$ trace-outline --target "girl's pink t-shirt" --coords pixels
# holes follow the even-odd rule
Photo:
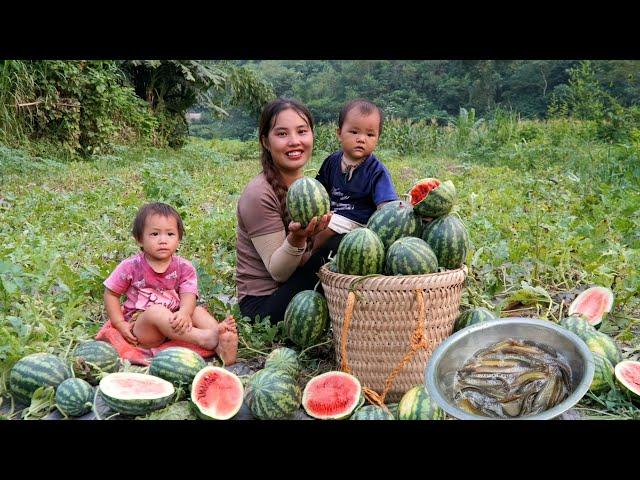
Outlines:
[[[196,270],[189,261],[181,257],[174,255],[168,268],[162,273],[158,273],[153,270],[144,257],[143,251],[121,262],[104,282],[105,287],[120,295],[127,295],[123,307],[124,320],[129,321],[135,312],[145,310],[154,304],[162,304],[174,313],[180,308],[180,293],[192,293],[198,296],[197,277]]]

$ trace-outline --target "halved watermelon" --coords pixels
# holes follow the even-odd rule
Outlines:
[[[312,378],[307,384],[303,392],[302,405],[308,415],[318,419],[342,419],[347,418],[361,405],[362,395],[361,385],[357,378],[344,372],[336,371],[330,371]]]
[[[568,311],[568,315],[581,314],[586,318],[590,325],[595,326],[600,324],[606,313],[610,311],[613,305],[614,299],[613,292],[608,288],[599,286],[595,286],[587,289],[578,295],[571,304]]]
[[[240,409],[243,402],[244,388],[240,379],[233,373],[223,368],[211,366],[206,366],[197,373],[192,383],[191,392],[191,400],[196,407],[197,411],[199,417],[204,419],[225,420],[232,418]]]
[[[145,415],[155,410],[163,408],[169,403],[175,392],[173,384],[156,376],[132,372],[116,372],[103,377],[99,385],[100,393],[106,405],[120,414],[136,416]]]
[[[457,193],[454,184],[450,180],[443,182],[435,178],[426,178],[417,182],[409,191],[411,204],[414,208],[414,213],[421,217],[425,217],[436,218],[448,214],[456,201]]]
[[[620,385],[631,394],[632,399],[637,402],[640,401],[640,361],[623,360],[615,366],[614,373],[616,379],[619,385]]]

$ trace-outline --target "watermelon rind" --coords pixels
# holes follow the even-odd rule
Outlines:
[[[444,411],[431,397],[426,390],[424,386],[419,385],[412,388],[405,393],[401,399],[398,406],[398,420],[443,420],[446,416]]]
[[[640,362],[631,360],[623,360],[615,365],[614,372],[616,383],[620,386],[623,391],[626,391],[634,402],[640,402]]]
[[[595,327],[591,326],[585,317],[580,314],[573,314],[573,315],[566,317],[560,321],[560,325],[569,331],[575,334],[584,341],[592,335],[596,333]]]
[[[382,274],[385,262],[385,248],[383,243],[375,232],[367,228],[357,228],[344,236],[339,245],[337,255],[337,266],[339,273],[350,275],[363,275]]]
[[[452,269],[459,268],[465,261],[469,243],[469,236],[466,228],[461,220],[454,214],[449,214],[436,219],[429,223],[428,227],[422,232],[422,238],[431,248],[437,257],[439,267],[446,269]]]
[[[449,213],[456,201],[457,197],[456,189],[452,181],[448,180],[443,182],[434,178],[427,178],[418,181],[414,184],[409,193],[411,194],[416,187],[421,184],[427,182],[437,181],[441,184],[431,191],[419,202],[415,204],[411,202],[413,206],[415,214],[422,217],[428,217],[435,218],[440,217]]]
[[[298,375],[302,369],[297,352],[291,348],[281,347],[273,350],[266,358],[264,368],[271,368],[281,370],[289,374],[294,377]]]
[[[377,405],[368,405],[360,408],[350,417],[350,420],[395,420],[394,415],[390,412]]]
[[[438,268],[438,261],[435,254],[426,242],[420,238],[412,237],[404,237],[398,239],[389,247],[386,255],[385,272],[388,275],[417,275],[437,272]]]
[[[486,308],[482,307],[475,307],[461,313],[456,320],[454,324],[454,333],[469,326],[488,321],[495,320],[496,318],[493,313]]]
[[[309,416],[322,420],[337,420],[349,418],[356,409],[362,404],[363,398],[362,386],[356,377],[345,372],[337,371],[330,371],[311,378],[305,386],[302,397],[302,406]],[[343,398],[339,397],[340,392],[336,391],[336,385],[341,382],[349,382],[354,389],[354,393],[351,398]],[[316,389],[329,394],[334,404],[330,405],[325,404],[313,396]],[[334,411],[330,413],[323,413],[319,410],[333,407]]]
[[[585,290],[578,295],[569,306],[568,315],[572,315],[578,313],[584,315],[590,324],[595,327],[600,324],[607,313],[610,312],[614,301],[614,296],[612,290],[606,287],[599,286],[595,286]]]
[[[594,374],[592,382],[589,388],[589,391],[597,395],[609,391],[614,381],[614,366],[607,358],[599,354],[593,353],[594,369]]]
[[[312,345],[323,337],[328,332],[329,318],[328,307],[327,302],[323,295],[313,290],[303,290],[295,295],[291,300],[285,311],[284,318],[284,331],[286,336],[297,345],[304,348]]]
[[[194,378],[198,372],[206,366],[205,360],[196,352],[190,349],[182,347],[170,347],[160,352],[151,360],[151,364],[149,368],[149,374],[159,377],[170,382],[176,387],[191,387]]]
[[[247,383],[245,390],[245,401],[253,416],[260,420],[277,420],[289,418],[300,407],[301,390],[294,378],[286,372],[276,369],[265,368],[252,375]]]
[[[614,339],[603,333],[594,330],[594,332],[587,336],[584,341],[591,352],[595,354],[599,354],[605,356],[614,366],[623,359],[621,350]]]
[[[286,207],[291,217],[294,222],[299,222],[303,228],[307,226],[313,218],[322,216],[326,214],[330,211],[330,198],[324,186],[316,179],[309,177],[302,177],[291,184],[287,191],[286,202]]]
[[[134,372],[116,372],[107,375],[101,379],[99,386],[99,392],[106,405],[113,410],[123,415],[135,416],[148,414],[152,411],[164,408],[170,401],[175,393],[175,389],[172,383],[158,377],[151,375]],[[159,391],[155,392],[144,392],[136,393],[119,390],[118,382],[126,382],[130,384],[137,384],[142,390],[146,384],[151,384]]]
[[[191,401],[195,407],[198,418],[209,420],[226,420],[230,419],[236,415],[242,406],[245,391],[242,382],[239,377],[232,372],[221,367],[209,366],[205,366],[194,377],[191,387]],[[207,407],[199,398],[199,391],[201,388],[207,390],[207,385],[203,384],[205,377],[212,375],[217,378],[223,377],[237,388],[234,393],[231,388],[227,383],[219,389],[218,394],[221,402],[236,402],[232,409],[224,413],[214,407]]]
[[[93,387],[87,382],[79,378],[70,378],[65,380],[57,387],[55,395],[55,400],[57,408],[66,416],[76,417],[84,415],[91,410],[95,393]]]
[[[35,353],[26,356],[17,361],[11,369],[9,376],[9,390],[17,402],[29,405],[33,394],[39,387],[52,387],[57,388],[59,384],[72,376],[71,369],[59,358],[53,354],[45,353]]]

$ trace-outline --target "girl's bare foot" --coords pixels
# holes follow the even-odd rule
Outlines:
[[[216,352],[223,362],[225,366],[233,364],[236,362],[238,346],[238,336],[235,323],[231,325],[227,323],[226,320],[220,323],[218,333],[219,337],[218,344],[216,348]]]

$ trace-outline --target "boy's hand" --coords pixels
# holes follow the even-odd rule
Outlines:
[[[132,332],[133,325],[129,322],[125,321],[115,323],[115,325],[112,321],[113,326],[118,330],[126,341],[134,346],[138,346],[138,340]]]
[[[186,313],[182,311],[178,310],[173,316],[170,320],[170,324],[173,329],[176,333],[181,334],[191,330],[192,326],[192,321],[191,316]]]

